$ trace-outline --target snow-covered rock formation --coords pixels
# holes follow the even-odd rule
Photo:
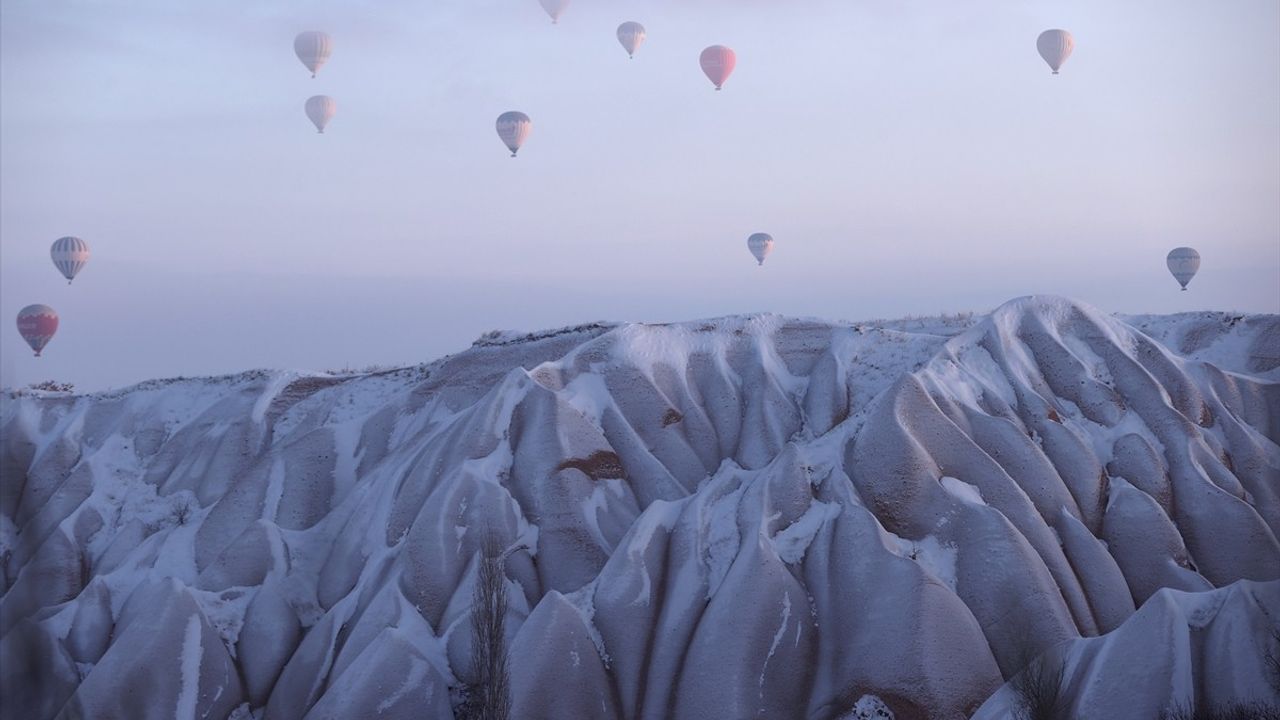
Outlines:
[[[1221,637],[1278,622],[1275,586],[1243,584],[1280,577],[1280,317],[1208,314],[1118,319],[1061,298],[1013,300],[986,317],[843,325],[763,316],[674,325],[592,325],[529,336],[489,335],[467,351],[426,366],[355,376],[253,372],[229,378],[161,381],[97,395],[7,394],[0,416],[0,693],[20,718],[448,718],[470,676],[472,582],[486,532],[507,548],[507,637],[515,718],[713,718],[968,717],[1020,669],[1028,649],[1068,648],[1083,708],[1099,709],[1096,669],[1138,646],[1185,675],[1150,695],[1222,699],[1245,690],[1199,668],[1222,653],[1186,650],[1186,633],[1163,630],[1215,603]],[[982,712],[999,717],[1001,693]]]

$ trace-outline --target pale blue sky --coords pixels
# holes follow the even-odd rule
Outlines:
[[[533,0],[340,1],[4,0],[0,16],[0,385],[13,386],[53,377],[96,389],[158,376],[222,373],[255,367],[311,368],[424,361],[463,348],[486,329],[552,327],[595,319],[676,320],[758,311],[850,319],[987,308],[1027,293],[1061,293],[1115,312],[1162,312],[1206,308],[1280,312],[1280,5],[1271,0],[870,1],[575,0],[557,27]],[[58,309],[63,325],[42,359],[33,359],[12,325],[18,308],[40,301]],[[67,287],[48,260],[48,245],[67,233],[86,238],[95,256],[74,286]],[[333,34],[334,56],[314,81],[292,54],[292,36],[310,28]],[[493,119],[509,108],[528,112],[535,130],[518,160],[509,159],[493,129]],[[1035,36],[1050,26],[1072,30],[1078,48],[1055,78],[1035,53]],[[718,42],[738,50],[738,69],[717,94],[697,68],[698,51]],[[1205,257],[1201,274],[1183,294],[1164,270],[1164,253],[1178,244],[1195,246]],[[336,97],[339,112],[324,136],[312,131],[301,105],[316,92]],[[649,40],[631,63],[612,34],[624,19],[645,23]],[[749,257],[744,239],[756,230],[773,233],[778,246],[763,270]]]

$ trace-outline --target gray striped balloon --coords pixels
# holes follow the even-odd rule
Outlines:
[[[314,79],[322,66],[327,62],[331,55],[333,47],[332,38],[326,33],[319,31],[306,31],[299,34],[295,37],[294,44],[295,53],[299,59],[311,72]]]
[[[1185,292],[1189,283],[1197,273],[1201,264],[1201,256],[1195,249],[1188,247],[1178,247],[1169,252],[1167,256],[1167,267]]]
[[[69,284],[87,263],[90,255],[89,248],[86,242],[79,238],[70,236],[61,238],[54,242],[51,248],[51,256],[54,264],[67,280]]]
[[[516,157],[519,150],[531,132],[532,128],[531,118],[524,113],[516,111],[508,111],[499,116],[496,122],[496,129],[500,138],[511,152],[511,157]]]

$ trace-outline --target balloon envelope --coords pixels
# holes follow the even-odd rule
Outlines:
[[[1067,31],[1059,29],[1051,29],[1041,33],[1037,40],[1037,50],[1041,56],[1051,68],[1054,74],[1058,74],[1061,67],[1070,56],[1074,48],[1074,40],[1071,34]]]
[[[299,34],[295,37],[294,46],[295,52],[299,59],[311,72],[313,77],[328,60],[332,51],[332,39],[328,34],[318,31],[307,31]]]
[[[733,71],[736,65],[736,56],[733,50],[727,47],[719,45],[714,45],[703,50],[700,56],[700,64],[703,71],[715,86],[716,90],[720,90]]]
[[[752,235],[748,239],[748,248],[751,253],[757,260],[759,265],[763,265],[764,260],[772,251],[774,244],[774,240],[769,234],[763,233],[757,233]]]
[[[1167,256],[1167,266],[1169,270],[1185,291],[1188,284],[1196,274],[1200,266],[1201,260],[1199,253],[1195,249],[1188,247],[1181,247],[1171,250]]]
[[[36,304],[25,307],[17,315],[17,326],[20,334],[27,343],[35,352],[35,356],[39,357],[42,350],[53,337],[58,327],[59,319],[57,313],[51,308],[42,304]]]
[[[326,125],[333,117],[336,111],[336,103],[331,97],[323,95],[317,95],[309,98],[305,104],[305,112],[319,133],[323,133]]]
[[[557,23],[559,18],[567,7],[570,0],[539,0],[540,4],[552,20],[553,24]]]
[[[511,152],[511,157],[516,157],[519,150],[531,132],[532,126],[530,118],[525,113],[514,111],[508,111],[499,116],[496,122],[496,131],[503,142]]]
[[[636,52],[646,39],[646,30],[640,23],[628,21],[621,24],[617,29],[617,38],[627,52],[629,57],[633,57]]]
[[[87,264],[90,254],[88,244],[80,238],[68,236],[56,240],[51,246],[51,258],[56,267],[67,280],[69,284],[83,267]]]

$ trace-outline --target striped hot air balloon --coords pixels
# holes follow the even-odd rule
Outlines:
[[[42,349],[47,345],[57,331],[59,320],[57,313],[51,308],[42,304],[36,304],[25,307],[17,315],[17,327],[20,334],[27,343],[34,351],[36,357],[40,357]]]
[[[85,241],[77,237],[67,236],[56,240],[51,246],[51,257],[54,264],[61,274],[67,279],[69,284],[87,263],[90,255],[89,247]]]
[[[333,44],[332,39],[328,34],[318,31],[306,31],[297,35],[294,42],[295,52],[299,59],[311,72],[313,79],[330,57]]]
[[[528,115],[517,111],[508,111],[499,116],[496,122],[496,129],[498,134],[503,142],[511,152],[511,157],[516,157],[519,150],[531,132],[532,124]]]
[[[629,21],[621,24],[617,29],[616,34],[619,41],[626,51],[629,57],[633,58],[635,54],[646,38],[646,31],[643,25],[637,22]]]
[[[1168,253],[1166,261],[1168,269],[1175,279],[1181,286],[1182,291],[1186,291],[1188,285],[1197,273],[1201,264],[1201,256],[1195,249],[1188,247],[1178,247]]]
[[[1054,75],[1059,74],[1060,69],[1070,56],[1074,48],[1074,38],[1068,31],[1059,29],[1051,29],[1043,32],[1037,37],[1037,49],[1040,55],[1050,67]]]
[[[719,91],[732,73],[736,65],[736,55],[732,49],[719,45],[714,45],[703,50],[700,56],[700,64],[703,71]]]
[[[318,133],[324,133],[325,128],[336,112],[336,103],[331,97],[324,95],[317,95],[309,98],[304,105],[307,116],[316,127]]]

